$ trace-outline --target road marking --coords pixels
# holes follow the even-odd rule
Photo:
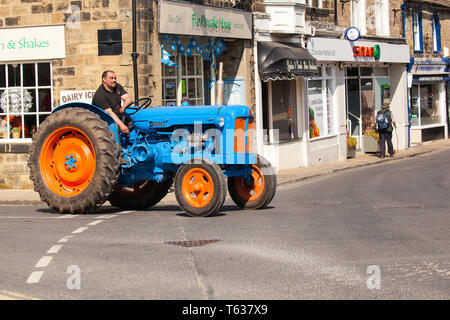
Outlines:
[[[90,226],[94,226],[104,221],[105,220],[97,220],[95,221],[94,221],[88,224]]]
[[[57,242],[60,243],[64,243],[68,242],[69,238],[73,237],[70,235],[68,236],[66,236],[62,238]]]
[[[35,271],[31,273],[26,282],[26,283],[31,284],[39,283],[40,280],[44,272],[45,271]]]
[[[60,249],[61,249],[63,245],[55,245],[51,247],[47,252],[47,254],[54,254],[58,253]]]
[[[0,300],[17,300],[17,299],[6,296],[0,295]]]
[[[42,268],[47,267],[50,262],[54,258],[50,256],[43,256],[37,263],[35,266],[35,268]]]
[[[80,215],[72,215],[67,214],[63,215],[55,218],[62,219],[71,219],[75,217],[82,216]]]
[[[0,293],[7,294],[5,295],[11,296],[15,298],[18,298],[32,300],[42,300],[40,299],[31,297],[17,293],[4,290],[0,290]]]
[[[89,228],[87,227],[81,227],[76,230],[71,233],[81,233]]]

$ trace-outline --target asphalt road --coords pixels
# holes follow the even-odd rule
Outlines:
[[[158,205],[150,211],[133,211],[119,212],[107,205],[91,215],[60,215],[45,207],[17,206],[0,206],[0,299],[312,299],[450,299],[450,185],[450,149],[415,158],[385,163],[330,175],[279,188],[269,209],[256,211],[241,211],[227,198],[223,211],[215,216],[206,218],[191,218],[182,213],[176,204]],[[184,247],[178,244],[199,246]]]

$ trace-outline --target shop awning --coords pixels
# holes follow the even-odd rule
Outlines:
[[[296,78],[318,76],[318,69],[316,63],[316,59],[310,54],[308,50],[299,46],[294,44],[274,42],[258,42],[258,67],[263,81],[274,80],[288,80]]]

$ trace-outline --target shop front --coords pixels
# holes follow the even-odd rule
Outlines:
[[[251,52],[252,24],[252,13],[240,10],[220,8],[173,1],[159,1],[159,42],[161,50],[161,104],[168,106],[181,105],[184,101],[191,105],[218,104],[230,105],[235,104],[251,105],[251,96],[250,71],[245,63],[250,58]],[[223,80],[224,86],[221,92],[217,91],[217,80]]]
[[[410,90],[410,114],[409,112],[411,127],[411,144],[419,144],[425,141],[430,140],[444,138],[448,138],[447,103],[446,85],[449,73],[448,70],[448,59],[434,58],[413,58],[408,67],[410,80],[409,84]]]
[[[53,106],[52,60],[65,57],[64,26],[58,25],[54,26],[43,26],[0,29],[0,144],[9,143],[29,143],[40,123],[51,113]]]
[[[316,37],[308,40],[308,48],[310,52],[318,61],[318,66],[323,70],[321,79],[309,79],[307,85],[307,98],[309,109],[316,109],[325,110],[318,119],[315,112],[308,113],[311,128],[309,136],[309,163],[320,163],[323,159],[346,160],[348,151],[347,136],[355,137],[357,142],[356,149],[362,153],[376,153],[378,149],[378,136],[375,131],[375,116],[383,103],[389,103],[398,126],[394,141],[395,148],[404,149],[408,146],[407,93],[406,64],[409,60],[409,49],[407,45],[364,41],[352,41]],[[322,99],[317,99],[317,92],[322,93]],[[318,91],[319,83],[322,89]],[[317,125],[318,130],[314,130]]]
[[[303,140],[307,126],[304,125],[304,103],[303,99],[304,85],[307,78],[318,76],[316,61],[306,49],[302,47],[298,42],[262,41],[256,41],[255,49],[257,60],[256,74],[257,110],[257,121],[260,121],[257,134],[258,144],[258,152],[271,161],[272,165],[278,169],[285,169],[299,167],[305,165]]]

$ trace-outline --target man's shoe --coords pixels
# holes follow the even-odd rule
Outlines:
[[[385,157],[385,155],[380,155],[380,158],[384,159]]]
[[[390,154],[390,157],[394,157],[396,154],[396,153],[394,150],[392,154]]]

